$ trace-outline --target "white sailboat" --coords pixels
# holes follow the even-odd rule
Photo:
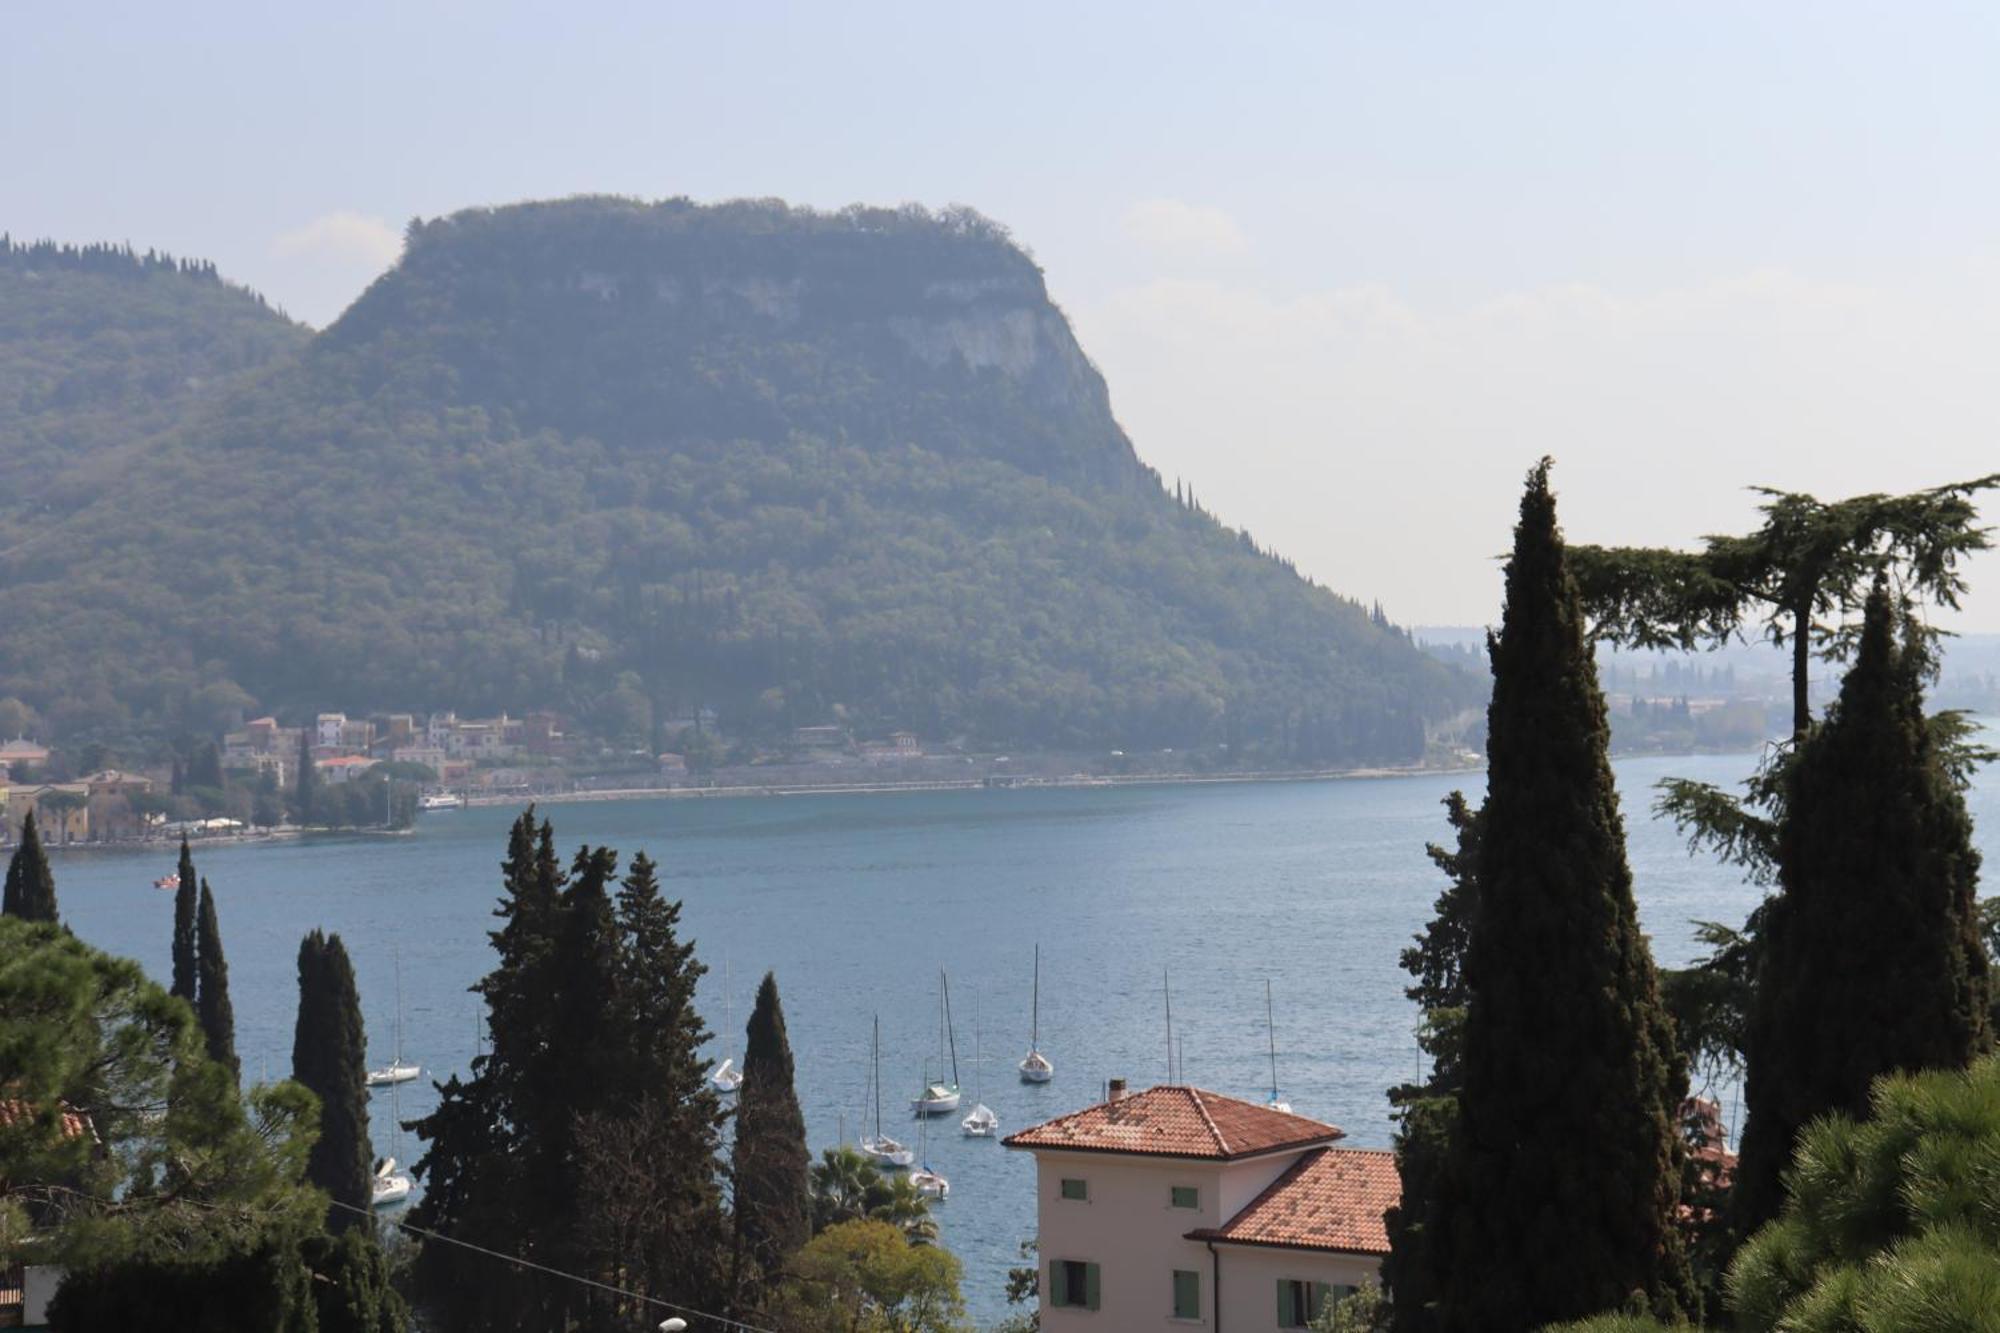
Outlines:
[[[943,1057],[949,1043],[952,1077],[950,1083],[932,1082],[926,1078],[922,1094],[911,1101],[912,1110],[920,1117],[946,1114],[957,1110],[961,1103],[961,1098],[955,1050],[955,1037],[951,1031],[948,979],[941,967],[940,972],[940,1025],[939,1056]]]
[[[919,1121],[919,1159],[922,1164],[910,1173],[910,1180],[923,1195],[941,1200],[948,1198],[950,1191],[950,1184],[947,1178],[930,1165],[927,1155],[927,1134],[928,1118]],[[928,1086],[928,1069],[925,1068],[925,1081]]]
[[[977,999],[975,993],[975,1108],[960,1122],[965,1135],[975,1137],[993,1137],[997,1132],[999,1125],[998,1115],[983,1103],[983,1069]]]
[[[1025,1082],[1041,1084],[1049,1082],[1053,1076],[1053,1065],[1039,1049],[1039,944],[1035,949],[1034,982],[1030,1051],[1018,1064],[1021,1079]]]
[[[405,1060],[402,1053],[403,1029],[403,1000],[400,967],[400,952],[397,951],[395,965],[397,1000],[395,1054],[388,1065],[366,1072],[365,1082],[368,1087],[388,1086],[414,1081],[423,1073],[419,1065]]]
[[[1289,1114],[1293,1111],[1291,1105],[1280,1097],[1275,1054],[1275,1027],[1273,1017],[1271,982],[1267,977],[1267,1029],[1269,1044],[1271,1075],[1271,1091],[1266,1103],[1270,1109]]]
[[[873,1134],[863,1136],[859,1144],[860,1151],[880,1167],[899,1169],[907,1167],[915,1160],[914,1153],[899,1142],[884,1134],[881,1127],[881,1091],[879,1049],[879,1015],[874,1024],[873,1056],[871,1085],[874,1097],[875,1127]]]
[[[377,1164],[371,1183],[371,1205],[376,1208],[390,1207],[405,1202],[414,1187],[411,1178],[399,1172],[397,1160],[393,1157],[385,1157]]]
[[[744,1077],[740,1069],[734,1067],[733,1058],[724,1057],[711,1076],[711,1083],[720,1094],[726,1095],[735,1093],[740,1089]],[[725,1039],[733,1030],[733,1006],[729,978],[729,960],[725,957]]]

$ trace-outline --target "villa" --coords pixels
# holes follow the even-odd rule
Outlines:
[[[1331,1302],[1376,1277],[1389,1245],[1382,1217],[1401,1193],[1392,1153],[1335,1148],[1345,1133],[1333,1125],[1196,1088],[1166,1084],[1128,1095],[1123,1080],[1111,1080],[1107,1101],[1008,1136],[1006,1146],[1035,1153],[1037,1164],[1042,1329],[1202,1328],[1237,1333],[1304,1328]]]

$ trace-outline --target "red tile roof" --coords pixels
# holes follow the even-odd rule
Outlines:
[[[1190,1239],[1242,1244],[1380,1255],[1388,1254],[1389,1242],[1382,1215],[1400,1200],[1400,1181],[1392,1152],[1321,1147],[1305,1154],[1223,1227],[1204,1229],[1188,1234]]]
[[[0,1128],[12,1128],[31,1124],[34,1117],[33,1109],[28,1102],[16,1098],[12,1099],[0,1098]],[[88,1131],[87,1122],[81,1114],[66,1107],[61,1112],[60,1129],[63,1138],[82,1138]]]
[[[1333,1125],[1191,1087],[1162,1085],[1088,1108],[1018,1132],[1002,1141],[1009,1147],[1104,1152],[1231,1161],[1280,1149],[1318,1146],[1344,1136],[1344,1131]]]

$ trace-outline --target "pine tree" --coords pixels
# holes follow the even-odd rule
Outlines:
[[[232,1080],[240,1079],[240,1065],[235,1051],[233,1009],[228,992],[227,966],[221,942],[214,900],[208,883],[203,879],[200,886],[199,909],[197,927],[198,989],[196,1009],[210,1058],[230,1071]]]
[[[1420,1009],[1419,1047],[1431,1059],[1429,1075],[1420,1082],[1388,1091],[1398,1123],[1394,1142],[1401,1193],[1399,1203],[1384,1216],[1392,1250],[1383,1262],[1382,1282],[1396,1297],[1390,1309],[1396,1333],[1427,1333],[1435,1327],[1440,1275],[1429,1241],[1441,1227],[1441,1180],[1450,1157],[1452,1133],[1457,1119],[1467,995],[1463,973],[1466,951],[1479,900],[1478,861],[1482,812],[1473,810],[1456,790],[1446,798],[1447,820],[1457,835],[1452,849],[1430,843],[1425,851],[1449,880],[1436,902],[1434,918],[1402,953],[1401,965],[1415,980],[1405,993]]]
[[[1640,934],[1607,748],[1607,718],[1557,524],[1546,459],[1530,474],[1508,567],[1502,630],[1489,644],[1495,680],[1489,714],[1489,786],[1478,842],[1478,900],[1463,968],[1467,998],[1459,1106],[1434,1244],[1439,1327],[1450,1330],[1521,1330],[1624,1306],[1637,1294],[1661,1314],[1675,1313],[1687,1279],[1670,1224],[1679,1191],[1674,1116],[1685,1082],[1645,939]]]
[[[197,922],[199,883],[187,840],[183,837],[180,848],[172,946],[172,976],[171,993],[193,1006],[197,1001],[198,975]]]
[[[1776,844],[1780,892],[1769,904],[1747,1036],[1746,1125],[1732,1208],[1739,1236],[1775,1217],[1783,1201],[1782,1173],[1801,1129],[1823,1113],[1866,1116],[1871,1082],[1885,1073],[1963,1067],[1990,1045],[1988,979],[1975,902],[1979,857],[1971,844],[1971,820],[1921,708],[1926,657],[1918,641],[1897,645],[1896,610],[1879,582],[1867,605],[1858,654],[1827,717],[1801,740],[1784,771]]]
[[[34,921],[55,922],[58,918],[54,879],[40,837],[32,808],[24,818],[20,843],[10,861],[4,884],[4,897],[0,899],[0,913]]]
[[[734,1145],[734,1205],[739,1245],[766,1281],[774,1279],[811,1236],[810,1157],[803,1118],[796,1095],[793,1060],[774,974],[767,973],[759,988],[748,1025]]]
[[[363,1218],[371,1202],[371,1148],[365,1063],[365,1032],[352,966],[340,937],[314,930],[302,940],[298,956],[299,1002],[292,1059],[293,1078],[320,1097],[320,1134],[307,1161],[307,1180],[327,1191],[336,1207],[330,1210],[329,1228],[339,1233]]]

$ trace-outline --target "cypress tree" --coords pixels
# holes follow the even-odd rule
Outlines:
[[[1880,581],[1868,600],[1857,656],[1827,717],[1801,739],[1783,773],[1777,851],[1780,892],[1770,901],[1747,1035],[1746,1124],[1731,1210],[1740,1236],[1776,1216],[1783,1201],[1782,1174],[1803,1126],[1829,1111],[1865,1118],[1871,1082],[1885,1073],[1963,1067],[1990,1045],[1988,979],[1974,902],[1980,858],[1972,846],[1970,817],[1921,707],[1927,656],[1914,639],[1898,646],[1895,607]]]
[[[10,861],[4,884],[4,896],[0,898],[0,912],[32,921],[55,922],[58,918],[54,880],[40,837],[32,808],[24,818],[20,843]]]
[[[299,1001],[292,1058],[293,1078],[320,1097],[320,1134],[307,1160],[306,1179],[328,1192],[334,1203],[348,1206],[330,1209],[329,1226],[338,1233],[362,1220],[371,1202],[372,1145],[370,1140],[365,1061],[365,1031],[351,963],[339,935],[328,936],[316,929],[303,938],[298,955]]]
[[[316,798],[316,774],[312,749],[312,728],[310,723],[301,729],[296,765],[294,796],[295,818],[301,826],[310,822]]]
[[[222,947],[213,895],[204,879],[200,886],[197,932],[198,988],[196,1010],[204,1035],[209,1058],[229,1070],[233,1081],[240,1078],[240,1065],[235,1051],[233,1009],[228,993],[227,966]]]
[[[768,1282],[811,1237],[810,1155],[794,1082],[794,1065],[775,976],[768,972],[759,988],[748,1024],[734,1147],[734,1199],[738,1244]]]
[[[1478,838],[1478,897],[1463,967],[1467,999],[1458,1106],[1434,1246],[1439,1326],[1450,1330],[1522,1330],[1625,1306],[1636,1296],[1663,1315],[1676,1312],[1687,1280],[1670,1223],[1679,1196],[1675,1113],[1685,1081],[1646,942],[1639,931],[1617,799],[1607,755],[1608,725],[1574,584],[1566,568],[1546,459],[1530,473],[1509,562],[1502,629],[1488,644],[1495,678],[1488,727],[1489,787]]]
[[[172,975],[171,994],[184,1000],[192,1006],[196,1003],[198,986],[197,915],[199,885],[187,840],[184,836],[181,842],[178,867],[178,885],[175,898],[172,952]]]

